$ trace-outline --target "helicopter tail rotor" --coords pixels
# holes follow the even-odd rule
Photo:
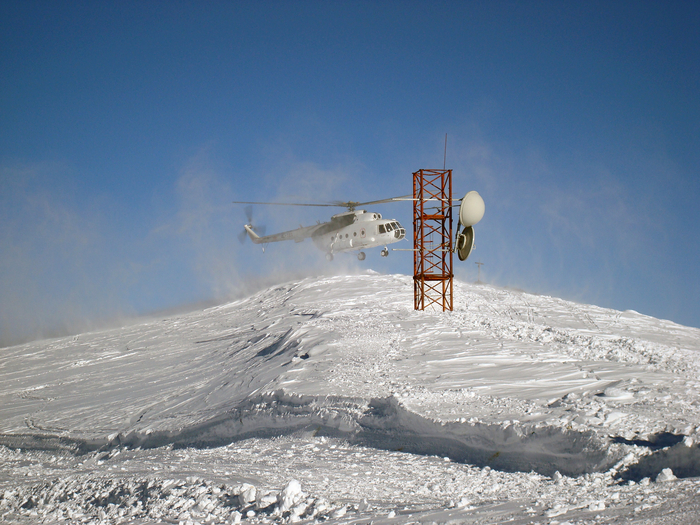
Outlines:
[[[251,205],[244,207],[244,211],[248,222],[246,223],[247,228],[245,228],[238,234],[238,238],[241,244],[245,243],[246,238],[249,236],[248,230],[250,230],[255,234],[261,237],[264,237],[266,232],[266,226],[264,225],[255,226],[253,222],[253,209]]]

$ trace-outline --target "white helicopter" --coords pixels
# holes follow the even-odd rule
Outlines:
[[[380,213],[355,209],[362,206],[401,201],[414,201],[412,194],[405,196],[360,203],[352,201],[329,204],[283,203],[239,201],[233,201],[234,204],[247,204],[245,210],[248,220],[239,236],[239,241],[244,242],[247,236],[256,244],[293,240],[298,243],[310,237],[318,248],[326,253],[327,260],[332,261],[336,253],[358,251],[357,257],[360,261],[366,259],[365,249],[384,246],[380,253],[383,258],[389,255],[388,245],[405,239],[406,231],[398,221],[391,219],[383,219]],[[263,227],[255,227],[252,223],[252,205],[301,206],[328,207],[345,207],[348,211],[334,215],[329,222],[319,222],[315,225],[266,236]],[[484,201],[476,191],[470,191],[460,200],[459,221],[453,249],[462,261],[466,260],[474,246],[474,233],[473,226],[480,221],[484,214]],[[463,229],[460,233],[460,225]]]
[[[399,201],[413,200],[411,195],[366,202],[338,202],[331,204],[283,203],[234,201],[233,204],[247,204],[246,211],[248,221],[238,238],[242,243],[248,235],[254,244],[263,244],[291,240],[299,243],[310,237],[318,249],[325,252],[327,261],[333,260],[334,254],[351,251],[358,251],[357,257],[360,261],[366,259],[365,249],[383,246],[381,256],[386,257],[390,254],[387,245],[400,241],[405,238],[406,232],[404,228],[398,221],[383,219],[381,213],[371,212],[356,208],[363,206]],[[265,236],[263,227],[255,227],[252,223],[252,209],[251,205],[305,206],[328,207],[345,207],[348,211],[332,216],[330,221],[317,224],[271,235]]]

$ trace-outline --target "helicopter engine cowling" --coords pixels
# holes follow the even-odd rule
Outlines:
[[[483,200],[477,191],[469,191],[462,200],[459,213],[460,223],[465,227],[469,227],[475,225],[482,219],[485,212],[485,205]]]

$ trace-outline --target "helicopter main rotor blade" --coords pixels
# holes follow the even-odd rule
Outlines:
[[[359,202],[346,203],[348,204],[352,204],[355,206],[361,206],[377,204],[409,200],[413,200],[412,195],[405,195],[407,196],[395,197],[386,199],[357,203]]]
[[[290,203],[268,202],[261,202],[239,201],[231,201],[235,204],[264,205],[291,206],[302,206],[325,207],[335,207],[340,206],[337,204],[328,204],[306,203]]]
[[[409,200],[413,200],[411,195],[404,196],[365,202],[349,201],[335,201],[332,203],[291,203],[269,202],[234,201],[231,202],[235,204],[260,205],[293,206],[316,207],[342,207],[347,208],[352,211],[357,207],[361,206],[385,203]]]

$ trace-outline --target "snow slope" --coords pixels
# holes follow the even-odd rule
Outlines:
[[[455,312],[415,312],[411,276],[371,274],[310,279],[276,286],[240,301],[192,313],[117,329],[5,348],[0,351],[0,516],[5,521],[52,523],[61,519],[107,523],[324,521],[350,523],[465,522],[579,522],[695,523],[700,521],[700,331],[631,312],[620,312],[517,291],[455,282]]]

